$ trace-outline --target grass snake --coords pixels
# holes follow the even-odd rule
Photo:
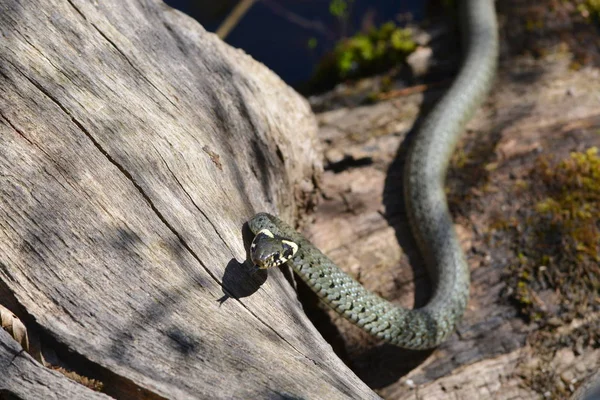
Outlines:
[[[461,69],[451,87],[426,118],[417,133],[409,151],[404,173],[405,197],[411,230],[416,239],[433,284],[432,297],[424,307],[416,309],[406,309],[393,304],[370,292],[343,271],[299,233],[275,216],[264,213],[256,214],[247,224],[255,235],[250,252],[252,260],[260,269],[288,263],[321,299],[339,313],[376,337],[398,346],[411,349],[424,349],[436,347],[451,334],[462,317],[469,297],[469,269],[459,243],[448,208],[444,187],[446,173],[450,159],[466,123],[489,91],[496,70],[498,47],[497,24],[493,0],[459,0],[460,24],[465,53]]]

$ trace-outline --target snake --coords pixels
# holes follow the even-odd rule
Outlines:
[[[404,168],[404,193],[409,225],[423,259],[432,284],[432,296],[422,308],[409,309],[398,306],[369,291],[337,266],[305,237],[279,218],[267,213],[258,213],[248,221],[248,226],[255,236],[250,247],[250,258],[257,269],[273,268],[287,263],[304,282],[331,308],[376,338],[403,348],[420,350],[437,347],[451,335],[462,318],[469,298],[470,275],[468,265],[453,225],[444,188],[446,173],[456,145],[468,121],[481,104],[490,90],[495,74],[498,56],[498,29],[493,0],[458,0],[460,24],[464,53],[462,64],[454,81],[417,130],[410,146]]]
[[[573,394],[569,400],[598,400],[600,397],[600,369],[586,379],[578,389]]]

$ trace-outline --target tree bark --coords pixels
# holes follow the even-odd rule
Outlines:
[[[46,368],[29,356],[13,338],[6,332],[0,329],[0,366],[2,366],[2,372],[0,392],[0,398],[4,399],[23,398],[56,399],[64,398],[75,399],[109,399],[109,396],[91,391],[84,386],[80,385],[58,373]]]
[[[305,317],[293,291],[279,270],[251,276],[243,262],[246,258],[242,225],[255,211],[273,211],[290,220],[296,210],[311,207],[321,168],[315,146],[316,122],[306,102],[264,66],[205,31],[195,21],[155,0],[101,1],[4,1],[0,3],[0,270],[4,304],[40,334],[44,343],[54,343],[57,361],[102,381],[107,394],[117,397],[162,398],[244,398],[275,397],[316,398],[377,397],[336,356]],[[24,398],[81,397],[104,397],[38,366],[1,332],[0,373],[0,393]]]

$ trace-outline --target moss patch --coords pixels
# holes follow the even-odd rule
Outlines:
[[[584,17],[592,20],[599,21],[600,19],[600,0],[585,0],[583,1],[576,1],[577,5],[577,9]]]
[[[394,22],[387,22],[377,28],[372,28],[366,33],[359,33],[351,37],[343,39],[336,45],[333,51],[320,62],[309,85],[312,90],[321,90],[338,82],[348,79],[355,79],[386,71],[405,60],[407,56],[415,50],[417,46],[411,29],[398,27]]]
[[[516,216],[498,222],[492,229],[510,233],[515,256],[507,274],[507,293],[523,316],[529,321],[538,324],[539,329],[527,339],[537,362],[533,365],[520,365],[521,375],[528,386],[550,399],[566,398],[578,384],[557,363],[560,358],[559,352],[567,349],[578,356],[588,349],[600,347],[600,320],[589,316],[597,315],[600,310],[600,156],[598,148],[592,147],[583,152],[571,153],[569,157],[559,160],[552,156],[542,156],[537,159],[526,180],[517,180],[513,191],[520,199],[521,207]]]
[[[531,187],[534,198],[532,209],[524,212],[523,228],[517,262],[511,268],[513,296],[521,311],[529,320],[538,321],[559,320],[566,323],[600,307],[600,221],[600,159],[597,148],[593,147],[582,153],[572,153],[569,158],[558,162],[551,157],[540,157],[531,173]]]
[[[569,251],[571,258],[581,261],[600,261],[600,230],[597,223],[600,213],[600,159],[597,147],[593,147],[584,153],[572,153],[570,158],[563,161],[555,168],[550,161],[543,159],[538,163],[538,174],[549,191],[549,197],[537,203],[536,210],[544,217],[552,230],[557,230],[564,240],[565,249]]]

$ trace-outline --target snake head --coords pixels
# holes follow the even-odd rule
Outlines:
[[[292,258],[296,253],[299,246],[294,242],[275,236],[269,229],[262,229],[257,233],[252,242],[250,249],[250,256],[253,263],[260,269],[266,269],[280,266]]]

